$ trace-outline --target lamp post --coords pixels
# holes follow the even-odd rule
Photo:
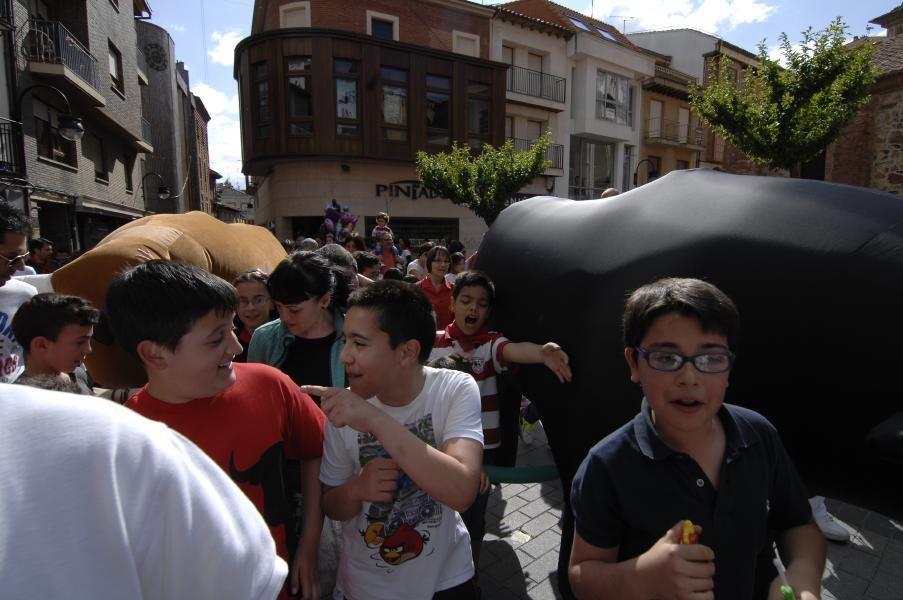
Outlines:
[[[39,88],[49,90],[55,92],[62,100],[66,108],[66,112],[58,117],[58,130],[60,134],[64,139],[75,142],[79,141],[85,133],[85,129],[81,118],[73,115],[70,102],[64,93],[59,89],[53,86],[45,84],[35,84],[27,87],[20,91],[17,96],[15,106],[17,114],[17,120],[21,121],[21,103],[26,93],[34,89]]]
[[[144,201],[144,207],[146,212],[148,208],[147,198],[146,179],[152,176],[156,177],[160,183],[157,193],[157,197],[161,200],[167,200],[172,197],[170,191],[163,178],[158,172],[147,172],[142,178],[141,183]]]
[[[22,114],[22,102],[26,94],[35,89],[44,89],[55,93],[62,101],[65,108],[65,114],[60,114],[57,119],[59,135],[69,141],[76,142],[80,140],[86,131],[81,118],[74,115],[69,101],[65,94],[57,87],[46,84],[34,84],[26,87],[17,94],[13,107],[14,120],[21,126],[23,121]],[[27,219],[31,220],[30,203],[30,195],[34,188],[30,182],[27,186],[22,186],[22,207]],[[17,152],[23,175],[26,175],[26,163],[24,145],[24,137],[19,140]],[[19,135],[24,135],[24,131]]]
[[[647,181],[654,178],[657,176],[657,172],[655,170],[655,163],[648,159],[644,159],[639,161],[635,169],[633,176],[633,183],[636,188],[638,180],[638,173],[640,165],[644,163],[648,163],[652,166],[652,170],[648,170]]]

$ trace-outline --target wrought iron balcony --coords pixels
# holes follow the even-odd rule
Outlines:
[[[22,150],[23,138],[22,127],[20,123],[0,117],[0,177],[5,176],[20,176],[24,174],[24,166],[21,161],[23,154]]]
[[[690,130],[689,124],[676,121],[664,120],[660,118],[650,118],[646,120],[645,137],[652,141],[658,140],[680,144],[702,145],[702,132],[701,128]]]
[[[549,168],[554,169],[563,169],[564,146],[559,144],[551,144],[546,153],[546,157],[551,163]],[[516,138],[509,138],[513,140],[515,150],[520,152],[529,150],[532,146],[535,140],[528,140]]]
[[[13,8],[13,0],[0,0],[0,30],[11,30],[15,28]]]
[[[31,18],[29,22],[29,29],[25,34],[21,46],[22,55],[29,61],[34,62],[57,64],[65,66],[96,90],[97,86],[97,60],[77,38],[58,21],[47,21]]]
[[[564,103],[566,95],[566,80],[563,78],[532,70],[511,65],[507,73],[507,90],[535,97]]]

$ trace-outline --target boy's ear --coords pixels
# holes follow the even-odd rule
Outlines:
[[[419,364],[419,357],[421,346],[419,342],[415,339],[410,339],[400,344],[402,366],[406,367],[412,364]]]
[[[29,345],[28,352],[30,355],[34,355],[39,354],[47,350],[49,342],[52,342],[45,336],[37,336],[31,340],[31,342]]]
[[[157,370],[163,370],[168,364],[165,348],[156,342],[148,340],[143,340],[137,344],[136,350],[140,360],[147,366]]]
[[[624,355],[631,372],[630,379],[633,383],[639,383],[640,381],[637,368],[636,355],[636,349],[629,347],[624,347]]]

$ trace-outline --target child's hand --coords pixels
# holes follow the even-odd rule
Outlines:
[[[818,600],[820,597],[821,581],[819,576],[815,574],[807,575],[794,571],[792,564],[787,570],[785,574],[790,585],[794,592],[796,600]],[[768,600],[785,600],[785,596],[781,593],[781,582],[780,577],[776,577],[772,582],[769,588],[768,596]]]
[[[657,598],[670,599],[682,599],[713,600],[713,577],[715,570],[713,551],[707,546],[701,544],[691,545],[681,545],[680,540],[684,521],[679,521],[660,538],[653,547],[638,558],[637,571],[642,570],[651,586],[652,595]]]
[[[390,502],[394,499],[400,472],[393,459],[377,457],[372,459],[365,464],[362,470],[357,476],[356,483],[358,490],[358,495],[362,501],[375,502]]]
[[[562,383],[571,381],[572,377],[572,373],[569,364],[569,356],[561,349],[559,345],[553,342],[548,342],[542,346],[541,352],[543,364],[553,372]]]
[[[309,548],[299,543],[290,571],[290,591],[292,596],[300,597],[306,600],[318,600],[320,595],[319,577],[317,567],[317,547]]]
[[[370,432],[372,428],[372,419],[382,414],[377,409],[348,389],[331,387],[305,385],[300,387],[301,391],[310,395],[315,395],[321,397],[321,408],[332,424],[336,427],[349,426],[358,431],[365,432]]]

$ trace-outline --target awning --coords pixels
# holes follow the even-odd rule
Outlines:
[[[141,210],[109,202],[80,197],[75,204],[76,208],[76,212],[90,212],[119,217],[134,218],[138,218],[146,216],[146,212]]]

